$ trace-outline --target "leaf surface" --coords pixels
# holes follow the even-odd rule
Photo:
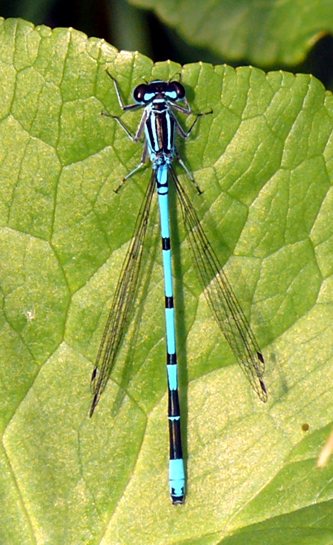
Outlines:
[[[195,64],[182,67],[170,62],[154,64],[140,54],[120,53],[104,42],[67,29],[38,28],[19,20],[6,20],[0,26],[0,61],[2,73],[0,185],[1,317],[0,369],[2,379],[1,414],[0,543],[5,544],[135,544],[288,543],[330,544],[332,532],[332,462],[319,471],[316,459],[332,425],[333,212],[332,171],[332,98],[315,78],[279,72],[266,74],[257,69]],[[104,111],[119,115],[119,107],[106,67],[116,76],[127,104],[133,87],[144,80],[181,76],[194,111],[213,110],[213,115],[203,117],[189,140],[177,146],[204,192],[200,197],[179,168],[181,183],[186,184],[203,226],[223,265],[264,351],[269,401],[265,406],[256,399],[212,317],[196,275],[179,213],[172,212],[174,226],[175,292],[188,489],[187,503],[178,509],[170,504],[167,483],[168,440],[167,435],[163,292],[157,216],[154,212],[148,238],[144,272],[137,308],[109,384],[92,419],[88,419],[90,375],[114,289],[149,176],[149,166],[127,182],[119,194],[113,193],[123,175],[140,161],[142,146],[131,143],[113,120],[99,114]],[[126,123],[135,131],[141,112],[126,113]]]

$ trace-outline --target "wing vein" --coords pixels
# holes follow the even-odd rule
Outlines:
[[[224,336],[231,348],[239,364],[257,395],[263,402],[267,401],[267,392],[263,377],[265,367],[264,359],[254,334],[223,269],[206,235],[203,230],[196,212],[187,193],[180,183],[173,169],[170,170],[180,202],[183,217],[197,271],[208,303]]]
[[[144,241],[147,229],[155,182],[154,175],[152,175],[143,200],[136,222],[132,240],[126,254],[113,298],[110,310],[103,334],[91,380],[93,394],[93,398],[90,410],[90,417],[92,415],[101,395],[105,388],[113,368],[117,354],[128,326],[129,319],[136,295],[138,286],[138,281],[143,250]]]

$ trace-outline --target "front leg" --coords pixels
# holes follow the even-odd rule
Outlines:
[[[118,82],[114,76],[107,70],[106,71],[106,72],[112,81],[113,81],[118,101],[118,102],[120,106],[123,111],[134,110],[139,109],[143,107],[141,104],[135,103],[133,104],[125,105],[123,100],[121,94]]]
[[[146,112],[144,112],[142,116],[137,130],[135,134],[133,134],[119,116],[113,115],[108,112],[104,111],[100,113],[105,117],[109,117],[115,120],[125,132],[130,140],[133,142],[135,142],[139,141],[143,134],[146,121]]]
[[[136,142],[140,139],[143,134],[144,128],[146,121],[147,115],[145,111],[142,116],[137,130],[135,134],[133,134],[119,116],[113,115],[107,112],[102,112],[102,115],[113,118],[120,125],[127,135],[131,141]],[[113,77],[111,73],[107,71],[107,73],[110,78],[113,81],[119,105],[123,111],[134,110],[144,107],[140,104],[135,104],[125,105],[121,96],[119,86],[117,80]]]

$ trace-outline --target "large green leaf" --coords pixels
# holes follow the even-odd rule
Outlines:
[[[333,465],[317,470],[315,461],[332,424],[333,406],[332,276],[333,198],[332,98],[314,78],[280,72],[265,74],[258,69],[196,64],[180,67],[170,62],[155,64],[138,54],[120,53],[103,42],[66,29],[35,28],[22,21],[8,20],[0,24],[0,60],[2,77],[0,111],[1,154],[0,245],[1,326],[2,428],[0,494],[0,544],[88,544],[273,543],[330,544],[332,532]],[[156,213],[149,233],[144,276],[136,313],[110,381],[92,420],[87,415],[90,402],[89,379],[111,298],[149,175],[149,167],[127,182],[118,196],[114,191],[123,175],[139,162],[143,146],[132,144],[114,120],[99,115],[102,110],[119,113],[119,106],[106,67],[116,75],[127,102],[134,85],[146,79],[181,76],[195,111],[213,110],[213,115],[204,117],[188,142],[178,146],[204,192],[200,197],[180,170],[181,179],[193,197],[193,203],[263,348],[267,363],[268,404],[262,405],[251,390],[214,321],[197,280],[181,221],[175,231],[176,301],[188,483],[187,503],[182,507],[171,506],[167,488],[167,434],[163,296]],[[129,127],[136,128],[140,112],[125,115]]]
[[[324,34],[333,32],[333,12],[331,0],[313,0],[309,2],[301,0],[287,0],[280,2],[265,0],[258,2],[254,0],[220,0],[213,2],[197,2],[193,0],[158,0],[129,0],[133,5],[152,10],[167,24],[172,27],[188,42],[198,47],[204,47],[230,61],[247,60],[252,63],[263,66],[269,66],[281,64],[292,65],[300,63],[314,43],[320,39]]]

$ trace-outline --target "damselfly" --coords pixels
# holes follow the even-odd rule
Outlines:
[[[134,104],[124,105],[117,81],[111,74],[120,107],[123,111],[144,109],[137,131],[134,136],[118,116],[112,116],[134,143],[144,137],[144,147],[141,162],[123,178],[123,182],[135,173],[150,159],[152,166],[152,174],[137,219],[133,237],[124,261],[103,335],[92,377],[93,399],[90,411],[92,415],[110,376],[127,326],[137,287],[143,247],[154,190],[156,186],[159,207],[164,277],[168,395],[169,440],[170,448],[169,471],[170,496],[174,504],[183,503],[185,498],[185,475],[182,449],[178,384],[178,371],[176,350],[175,315],[174,309],[169,212],[169,182],[174,184],[179,200],[195,263],[206,297],[218,323],[236,358],[262,402],[267,400],[267,391],[263,381],[264,359],[254,335],[215,253],[204,232],[190,199],[178,180],[172,163],[176,158],[200,193],[193,176],[179,155],[175,143],[176,134],[185,139],[189,136],[199,117],[206,114],[194,114],[195,118],[188,130],[183,130],[174,112],[189,115],[193,113],[186,97],[183,85],[178,81],[165,81],[157,80],[138,85],[133,92]]]

